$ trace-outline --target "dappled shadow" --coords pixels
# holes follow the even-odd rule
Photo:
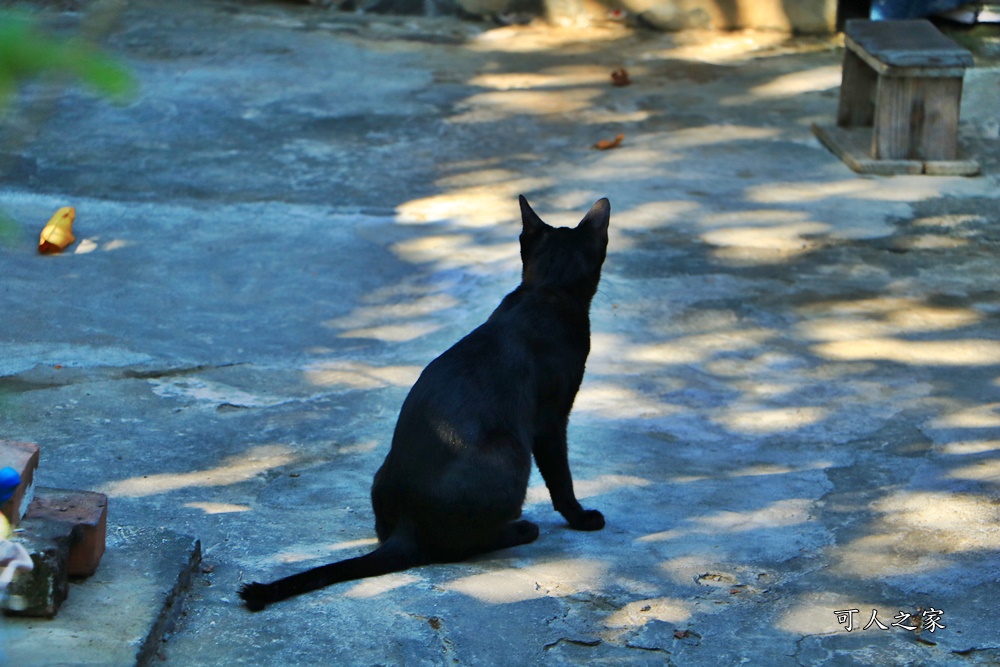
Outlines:
[[[200,153],[203,136],[184,137],[176,169],[156,170],[144,181],[127,168],[91,194],[115,190],[141,201],[191,165],[223,165],[176,194],[196,202],[176,216],[188,220],[210,206],[219,231],[198,232],[205,249],[179,263],[176,274],[208,281],[220,293],[199,307],[211,315],[151,336],[191,335],[184,354],[254,359],[245,369],[216,367],[115,376],[132,394],[160,399],[140,430],[109,405],[105,422],[74,424],[59,453],[133,512],[154,507],[179,525],[213,535],[212,549],[230,563],[229,580],[361,553],[373,544],[368,492],[404,394],[426,363],[483,320],[519,279],[517,195],[524,193],[548,223],[573,226],[598,196],[612,199],[611,245],[592,319],[592,353],[571,421],[570,448],[579,495],[609,518],[606,530],[588,535],[565,530],[537,476],[530,484],[525,513],[543,527],[538,543],[459,566],[437,566],[342,586],[275,607],[270,626],[227,639],[236,661],[302,627],[301,611],[353,631],[337,637],[338,651],[381,652],[368,662],[402,662],[369,618],[384,619],[386,598],[400,627],[463,627],[465,641],[488,646],[490,620],[508,623],[529,605],[551,644],[500,647],[527,665],[542,651],[593,651],[603,660],[630,649],[738,655],[744,643],[770,637],[769,651],[783,660],[809,642],[841,641],[835,608],[944,607],[971,646],[997,629],[993,619],[1000,470],[1000,360],[995,173],[980,178],[858,178],[813,140],[808,126],[834,115],[840,56],[828,40],[795,41],[779,35],[643,35],[615,27],[595,36],[513,27],[431,50],[424,42],[384,40],[379,49],[404,52],[427,82],[393,94],[402,107],[375,118],[309,116],[333,104],[320,94],[303,102],[294,83],[265,103],[233,104],[232,125],[211,155]],[[188,294],[146,252],[153,246],[190,242],[186,229],[127,242],[114,253],[92,252],[94,262],[139,256],[130,276],[167,290],[166,303],[179,311]],[[246,204],[270,187],[233,178],[230,144],[288,199],[262,211]],[[295,287],[247,314],[274,267],[298,269]],[[365,35],[304,20],[290,25],[308,46]],[[47,188],[87,193],[81,169],[54,178]],[[147,122],[169,113],[169,105],[145,99],[133,110]],[[88,324],[92,336],[116,342],[116,322]],[[83,386],[51,413],[92,401]],[[213,272],[211,264],[236,249],[247,259]],[[633,85],[612,87],[609,71],[625,66]],[[593,144],[624,133],[621,148],[599,152]],[[467,613],[444,616],[442,595]],[[153,450],[139,464],[128,458],[139,445]],[[281,224],[251,224],[263,215],[280,215]],[[191,634],[223,635],[208,622]],[[330,603],[348,596],[351,614]],[[120,438],[104,445],[112,421]],[[81,456],[77,440],[99,451]],[[65,304],[53,289],[52,311]]]
[[[515,195],[524,191],[552,224],[567,225],[597,196],[611,196],[613,237],[601,290],[594,304],[593,352],[573,416],[572,443],[581,494],[606,511],[615,537],[598,537],[614,555],[597,555],[589,536],[555,538],[580,557],[518,564],[438,584],[488,604],[514,604],[541,597],[569,598],[568,607],[595,605],[604,625],[593,636],[625,646],[650,621],[696,628],[722,604],[737,606],[777,600],[766,617],[778,630],[837,639],[836,605],[917,608],[913,590],[927,587],[966,627],[985,612],[931,581],[943,573],[992,563],[1000,541],[996,488],[1000,467],[996,394],[1000,352],[995,333],[998,277],[989,260],[995,242],[982,182],[957,179],[857,178],[810,139],[808,123],[833,113],[840,68],[836,54],[819,51],[788,58],[782,44],[768,51],[689,60],[670,50],[642,49],[623,55],[635,82],[627,89],[612,89],[606,79],[610,62],[566,64],[560,46],[515,69],[494,66],[468,80],[483,90],[456,102],[449,123],[487,125],[507,138],[508,152],[442,163],[435,194],[399,204],[397,221],[408,231],[392,250],[432,282],[443,277],[436,321],[453,323],[428,333],[442,351],[517,282]],[[624,131],[625,147],[604,153],[589,150],[590,140]],[[544,486],[530,489],[527,509],[533,516],[548,511]],[[378,327],[408,321],[387,310]],[[546,128],[567,124],[555,140],[545,140]],[[969,572],[961,581],[984,583],[988,575]],[[660,557],[660,567],[648,569],[650,553]],[[408,573],[398,586],[421,582]]]

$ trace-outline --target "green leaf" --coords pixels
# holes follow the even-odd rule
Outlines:
[[[19,238],[21,230],[20,226],[0,208],[0,245],[13,245]]]
[[[19,82],[48,74],[72,74],[98,93],[117,101],[126,101],[136,88],[136,84],[129,70],[114,59],[94,46],[77,38],[71,39],[62,38],[42,32],[28,14],[0,10],[0,108],[9,99]]]

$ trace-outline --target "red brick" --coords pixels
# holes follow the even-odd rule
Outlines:
[[[25,532],[31,534],[33,526],[47,523],[56,525],[56,532],[64,532],[71,537],[66,571],[69,576],[89,576],[95,572],[105,551],[108,498],[104,494],[86,491],[55,489],[39,487],[24,519]],[[51,525],[46,531],[52,530]]]
[[[39,462],[39,446],[32,443],[0,440],[0,468],[12,467],[21,475],[21,483],[11,498],[0,507],[0,511],[6,516],[12,527],[16,527],[25,513],[33,498],[34,482],[34,474]]]

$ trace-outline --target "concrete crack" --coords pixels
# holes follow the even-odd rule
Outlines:
[[[249,365],[247,362],[232,362],[221,364],[201,364],[190,366],[183,366],[172,368],[156,368],[144,370],[137,370],[127,369],[121,373],[121,377],[129,379],[139,379],[143,380],[158,379],[190,375],[210,370],[214,370]]]
[[[599,639],[578,639],[565,637],[561,637],[555,641],[548,644],[544,645],[543,649],[547,651],[563,643],[580,646],[593,647],[600,645],[603,642]]]
[[[67,366],[57,365],[53,366],[42,364],[14,375],[0,377],[0,391],[11,394],[59,388],[74,385],[123,379],[151,380],[190,375],[210,370],[246,365],[244,361],[222,364],[204,364],[171,368],[154,368],[142,370],[126,369],[116,373],[113,367],[103,366]]]
[[[951,652],[956,655],[967,657],[973,656],[978,653],[985,652],[991,652],[995,654],[992,658],[1000,657],[1000,646],[987,646],[983,647],[970,647],[966,649],[958,650],[952,650]]]
[[[460,665],[461,663],[457,655],[454,642],[446,635],[444,619],[437,616],[426,617],[421,615],[410,613],[409,616],[426,622],[433,631],[435,635],[441,644],[442,652],[442,665]]]

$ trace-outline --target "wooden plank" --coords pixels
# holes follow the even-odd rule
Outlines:
[[[878,85],[872,155],[878,159],[955,160],[957,155],[957,137],[962,79],[914,78],[880,78]]]
[[[835,155],[856,172],[863,174],[883,175],[920,174],[943,176],[972,176],[979,173],[979,165],[975,160],[965,159],[924,161],[916,160],[881,160],[871,157],[870,150],[873,132],[872,128],[865,127],[845,128],[832,125],[813,124],[812,129],[815,136]]]
[[[916,97],[918,93],[916,83],[920,80],[909,78],[893,78],[881,77],[879,81],[871,147],[869,155],[879,160],[897,160],[916,159],[911,150],[912,122],[915,116],[919,116],[919,101]]]
[[[971,53],[944,35],[927,19],[888,21],[874,21],[854,19],[846,22],[845,31],[845,46],[855,52],[880,74],[890,76],[961,76],[964,69],[974,64]]]
[[[846,49],[858,54],[866,64],[881,76],[892,77],[933,77],[937,76],[946,77],[964,76],[966,67],[940,67],[932,63],[922,67],[912,66],[908,67],[890,66],[882,62],[867,52],[848,37],[845,41]]]
[[[910,160],[879,160],[872,158],[870,151],[872,133],[872,129],[867,127],[849,128],[813,124],[812,129],[817,138],[835,155],[856,172],[864,174],[890,175],[905,174],[920,174],[923,170],[922,162]]]
[[[837,122],[841,126],[871,126],[874,120],[875,108],[875,94],[878,76],[875,71],[871,68],[853,51],[845,50],[844,56]]]
[[[957,159],[950,161],[929,161],[924,164],[924,174],[928,175],[943,176],[974,176],[980,173],[980,167],[977,161],[965,159]]]
[[[920,82],[921,112],[919,119],[915,119],[911,131],[912,152],[915,157],[924,161],[941,160],[956,160],[958,152],[958,129],[962,86],[963,82],[962,78],[934,78],[914,80]]]

